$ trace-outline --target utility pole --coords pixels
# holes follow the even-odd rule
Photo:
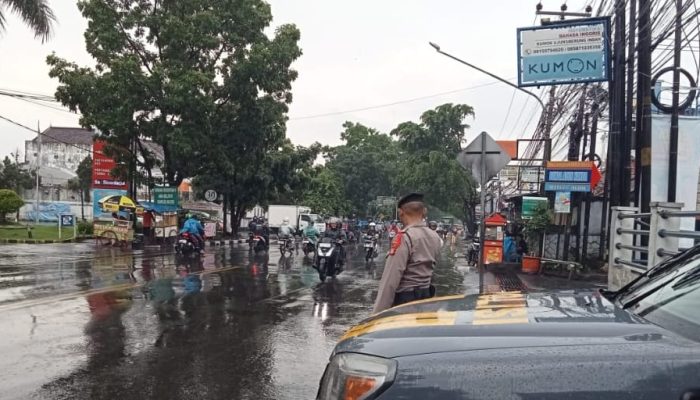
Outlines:
[[[672,104],[672,108],[670,138],[669,163],[668,191],[667,196],[667,202],[676,202],[676,191],[678,152],[678,134],[679,112],[680,69],[681,57],[682,24],[683,0],[676,0],[675,36],[674,41],[674,58]]]
[[[614,68],[613,72],[614,78],[610,83],[612,93],[610,133],[609,140],[608,162],[606,166],[606,181],[610,176],[609,193],[611,206],[620,205],[629,205],[629,182],[625,182],[625,176],[624,169],[629,166],[625,164],[625,159],[629,159],[629,155],[625,158],[623,152],[625,145],[624,130],[626,108],[625,103],[625,45],[625,0],[615,0],[615,10],[614,60]],[[625,195],[625,186],[628,190]]]
[[[637,145],[639,138],[636,134],[637,130],[633,128],[640,122],[635,118],[634,101],[634,80],[635,58],[637,23],[637,0],[630,0],[629,19],[629,34],[627,60],[627,101],[626,117],[627,137],[630,138],[634,137],[635,147],[634,176],[634,185],[632,189],[634,197],[632,200],[636,207],[639,205],[640,160],[636,151]],[[631,145],[631,140],[628,140],[628,145],[625,149],[626,154],[630,154],[632,150]],[[631,168],[631,160],[628,164],[628,168]],[[631,180],[631,172],[629,175]]]
[[[38,224],[39,222],[39,214],[40,192],[40,171],[42,155],[42,137],[40,127],[40,123],[38,120],[37,125],[37,142],[38,146],[36,172],[36,182],[35,205],[35,223]]]
[[[651,199],[651,85],[652,58],[651,49],[652,41],[651,18],[651,6],[652,0],[639,0],[638,35],[639,33],[638,54],[637,95],[637,122],[636,129],[638,141],[637,146],[637,156],[640,160],[640,171],[641,175],[640,186],[641,197],[640,206],[643,213],[648,212]],[[646,240],[646,236],[641,239]]]

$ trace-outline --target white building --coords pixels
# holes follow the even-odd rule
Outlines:
[[[32,168],[36,166],[39,153],[41,153],[41,160],[40,165],[43,167],[50,167],[67,171],[75,172],[78,166],[86,157],[91,156],[94,132],[86,129],[71,127],[51,127],[42,132],[41,138],[41,151],[39,151],[39,144],[38,137],[25,142],[25,162]]]

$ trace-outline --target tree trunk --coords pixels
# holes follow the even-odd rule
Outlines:
[[[84,222],[85,220],[84,205],[84,201],[85,199],[83,190],[81,188],[79,195],[80,195],[81,203],[81,218]]]

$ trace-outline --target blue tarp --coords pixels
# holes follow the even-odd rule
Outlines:
[[[175,212],[178,210],[178,206],[157,204],[153,202],[141,201],[138,203],[147,210],[152,210],[160,214],[167,212]]]
[[[39,203],[39,222],[54,222],[58,223],[59,215],[63,214],[66,215],[71,214],[71,210],[69,205],[64,203]],[[30,221],[36,221],[36,210],[33,204],[32,210],[25,213],[25,218]]]
[[[512,236],[505,236],[503,243],[504,262],[518,262],[518,257],[515,240]]]

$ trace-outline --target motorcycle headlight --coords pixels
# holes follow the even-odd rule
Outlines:
[[[321,382],[317,399],[322,400],[367,400],[374,399],[393,383],[396,375],[397,361],[389,359],[354,353],[342,353],[334,356],[327,367]]]

